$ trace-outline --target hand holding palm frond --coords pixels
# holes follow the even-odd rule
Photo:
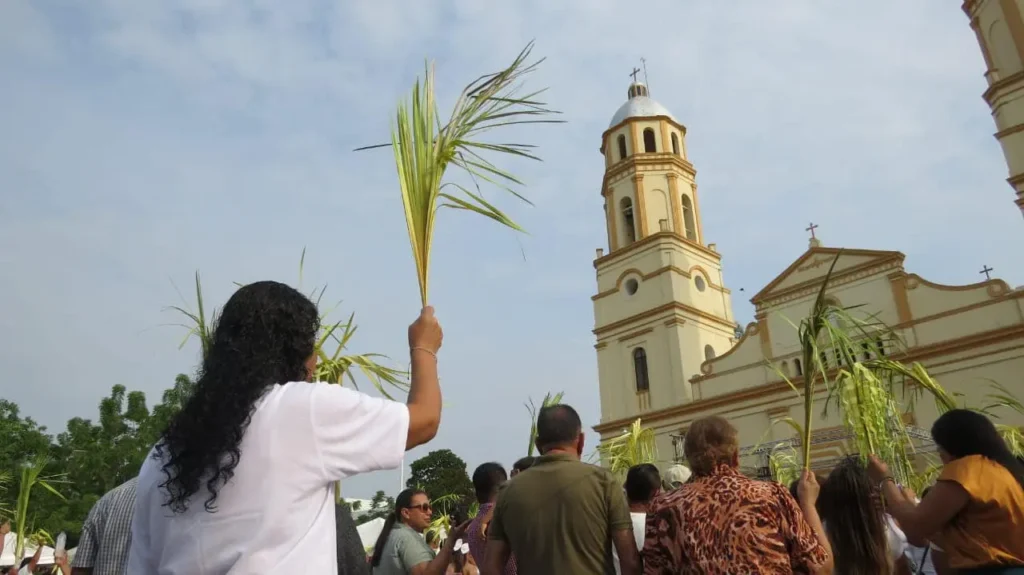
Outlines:
[[[428,64],[422,86],[419,79],[415,83],[410,101],[399,106],[391,137],[410,241],[416,266],[422,303],[427,306],[430,253],[436,210],[439,206],[473,211],[521,232],[520,227],[499,209],[484,199],[482,195],[454,182],[442,183],[447,169],[452,164],[467,172],[474,182],[484,180],[529,202],[509,186],[523,184],[515,176],[492,163],[481,154],[493,152],[538,160],[530,151],[533,146],[522,144],[499,144],[480,141],[478,137],[489,130],[508,125],[558,122],[548,117],[557,113],[535,98],[545,90],[522,94],[522,80],[544,60],[527,63],[532,47],[532,41],[516,58],[510,66],[499,72],[483,76],[469,84],[462,92],[447,123],[441,127],[435,99],[433,68]]]

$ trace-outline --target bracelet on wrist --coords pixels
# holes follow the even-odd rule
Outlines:
[[[428,354],[437,360],[437,356],[435,352],[426,348],[422,347],[410,347],[410,353],[417,351],[420,351]]]

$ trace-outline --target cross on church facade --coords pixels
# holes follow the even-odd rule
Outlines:
[[[810,223],[808,228],[805,229],[805,231],[809,231],[812,237],[812,239],[816,239],[815,231],[819,226],[813,223]]]
[[[637,75],[642,71],[638,68],[634,68],[630,75],[633,79],[633,83],[637,83]]]
[[[990,274],[991,271],[995,271],[993,269],[986,265],[984,265],[982,270],[978,273],[983,274],[986,276],[986,280],[990,280],[991,279]]]

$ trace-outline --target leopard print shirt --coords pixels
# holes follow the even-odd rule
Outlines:
[[[654,499],[647,517],[645,545],[642,552],[645,575],[679,574],[692,575],[784,575],[808,572],[810,567],[825,564],[829,553],[819,542],[787,488],[778,483],[752,480],[728,466],[718,466],[711,475],[696,477],[689,483]]]

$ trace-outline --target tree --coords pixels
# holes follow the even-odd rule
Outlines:
[[[386,496],[384,490],[378,490],[375,494],[370,503],[370,509],[356,518],[357,525],[371,521],[377,518],[385,518],[393,511],[395,502],[393,498]]]
[[[179,375],[173,387],[164,392],[162,403],[148,410],[144,393],[128,390],[122,385],[114,385],[109,396],[100,400],[97,420],[76,417],[68,421],[66,430],[53,438],[30,418],[20,416],[18,405],[6,400],[0,400],[0,464],[0,477],[6,476],[12,488],[21,475],[24,462],[42,459],[49,461],[37,476],[47,478],[57,476],[61,478],[58,495],[46,489],[33,490],[26,518],[27,524],[50,533],[67,532],[71,547],[76,543],[84,520],[90,509],[103,494],[137,474],[146,455],[189,396],[194,385],[187,376]],[[13,489],[0,490],[0,510],[0,514],[7,515],[16,508]]]
[[[450,450],[442,449],[429,452],[426,456],[417,460],[411,464],[411,474],[407,482],[407,487],[416,487],[424,490],[431,499],[437,499],[446,496],[470,497],[473,493],[472,483],[468,475],[465,462]]]

